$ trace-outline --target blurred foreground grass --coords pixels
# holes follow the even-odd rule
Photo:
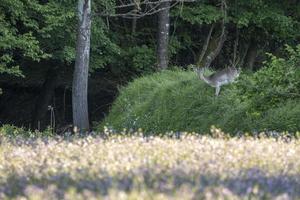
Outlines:
[[[64,138],[60,137],[49,139],[9,139],[5,137],[0,137],[0,199],[111,199],[226,199],[300,199],[300,140],[292,140],[288,142],[284,140],[247,138],[241,139],[233,138],[229,139],[204,136],[183,136],[179,139],[154,137],[122,136],[112,136],[106,139],[99,136],[89,137],[78,138],[72,137]]]

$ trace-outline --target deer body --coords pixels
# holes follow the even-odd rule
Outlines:
[[[239,76],[239,71],[234,67],[230,67],[225,69],[224,69],[213,74],[209,76],[204,76],[204,69],[198,69],[200,68],[195,69],[195,70],[199,77],[201,79],[205,82],[211,86],[216,88],[216,90],[215,95],[218,96],[220,91],[221,86],[235,81],[233,80]]]

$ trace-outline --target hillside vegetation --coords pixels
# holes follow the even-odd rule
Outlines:
[[[207,132],[212,125],[219,127],[226,131],[234,134],[240,131],[284,131],[295,132],[300,129],[300,71],[299,64],[300,46],[295,50],[288,47],[287,50],[289,56],[288,59],[278,58],[270,54],[270,60],[265,63],[265,67],[253,74],[242,73],[236,83],[222,87],[220,96],[214,96],[214,89],[199,79],[194,72],[178,70],[172,71],[165,71],[136,79],[127,86],[121,89],[119,96],[113,105],[107,118],[98,127],[99,131],[105,125],[117,130],[122,130],[123,128],[137,130],[140,128],[147,132],[157,133],[171,131],[192,131],[202,133]]]

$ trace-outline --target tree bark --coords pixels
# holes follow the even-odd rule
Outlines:
[[[163,9],[158,13],[158,38],[157,55],[158,65],[159,69],[164,70],[162,69],[167,69],[168,65],[168,46],[169,38],[170,18],[169,14],[170,8],[170,2],[168,1],[164,2],[162,2],[159,8],[159,9]]]
[[[88,74],[89,68],[90,46],[91,24],[91,0],[78,0],[78,16],[79,20],[77,33],[76,54],[75,66],[73,78],[72,96],[73,116],[73,121],[74,129],[82,133],[89,130],[88,104]]]

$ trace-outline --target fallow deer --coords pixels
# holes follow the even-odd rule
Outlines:
[[[194,66],[194,70],[197,74],[199,78],[211,86],[216,88],[215,95],[218,96],[220,92],[221,86],[227,84],[234,82],[235,79],[239,76],[240,72],[241,71],[236,68],[237,63],[230,63],[233,65],[230,67],[228,67],[213,74],[209,76],[205,76],[204,73],[205,68],[195,68]]]

